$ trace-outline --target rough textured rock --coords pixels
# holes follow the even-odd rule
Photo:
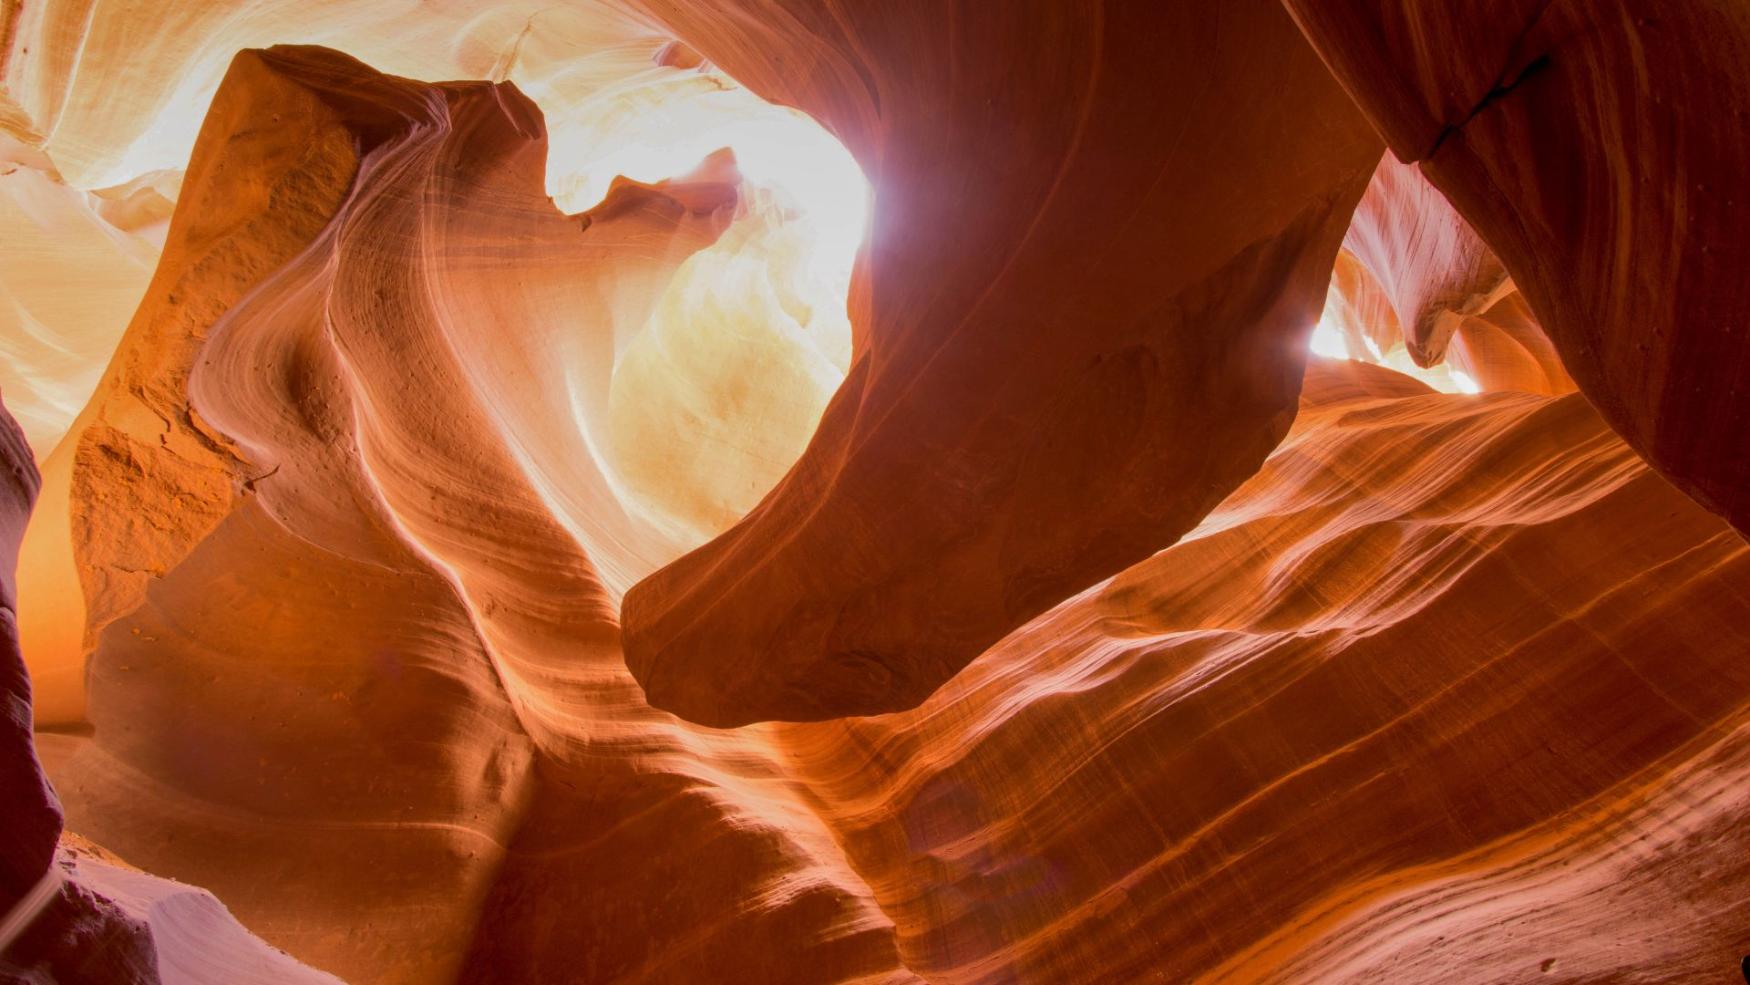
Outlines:
[[[1455,5],[1402,2],[1359,5],[1283,0],[1306,34],[1400,159],[1419,167],[1498,254],[1581,389],[1631,445],[1697,501],[1750,531],[1750,327],[1749,204],[1741,179],[1750,154],[1749,8],[1730,0],[1670,4],[1649,0],[1503,0]]]
[[[753,0],[708,11],[673,2],[651,5],[703,54],[769,98],[799,106],[825,122],[858,157],[880,200],[868,250],[872,314],[855,363],[802,458],[760,505],[728,532],[633,587],[622,607],[628,663],[655,705],[721,727],[768,719],[810,720],[911,708],[1002,635],[1063,597],[1175,540],[1256,467],[1291,421],[1304,347],[1342,230],[1379,149],[1276,4],[1262,0],[1217,4],[1112,3],[1090,13],[1051,4],[948,4],[922,32],[900,12],[869,4],[846,11]]]
[[[339,985],[341,980],[302,965],[251,934],[208,891],[144,873],[84,839],[64,835],[57,863],[70,881],[101,895],[108,906],[149,937],[158,977],[169,985],[227,982],[239,985]],[[91,976],[94,981],[113,982],[120,977],[109,973]]]

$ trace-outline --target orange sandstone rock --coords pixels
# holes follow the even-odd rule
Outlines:
[[[20,604],[39,635],[34,750],[26,676],[3,632],[0,901],[10,908],[46,874],[65,881],[2,960],[0,980],[46,968],[58,981],[353,982],[1712,981],[1750,951],[1741,905],[1750,882],[1750,546],[1636,455],[1729,514],[1738,353],[1731,197],[1713,183],[1744,158],[1741,136],[1700,111],[1742,103],[1738,13],[1720,4],[1291,8],[1406,166],[1393,160],[1274,4],[832,4],[763,0],[409,10],[350,0],[300,15],[230,0],[166,12],[59,4],[0,9],[0,124],[62,229],[149,225],[177,181],[130,174],[97,205],[81,187],[165,150],[166,111],[218,86],[213,58],[274,30],[352,41],[428,78],[457,64],[498,82],[416,83],[317,48],[244,51],[217,88],[146,298],[89,403],[42,470],[51,523],[32,526]],[[654,184],[551,171],[556,140],[586,158],[632,161],[604,135],[682,129],[664,95],[747,108],[719,70],[830,125],[881,195],[848,307],[786,265],[821,247],[725,152],[690,177]],[[656,125],[553,130],[530,96],[576,111],[563,79],[607,65]],[[22,436],[0,427],[0,548],[15,544],[36,483]],[[1327,274],[1326,319],[1354,354],[1488,390],[1446,395],[1376,365],[1302,361]],[[853,370],[791,472],[737,523],[788,463],[844,365]],[[600,184],[606,199],[575,216],[553,202]],[[128,88],[142,63],[174,68]]]
[[[675,266],[722,231],[734,186],[620,187],[586,216],[563,216],[543,194],[544,133],[539,112],[510,84],[426,84],[381,75],[332,51],[276,49],[240,54],[202,134],[156,283],[91,414],[85,429],[75,475],[78,560],[91,588],[90,737],[59,741],[52,766],[78,829],[151,871],[212,889],[245,925],[307,963],[350,980],[379,982],[632,977],[689,981],[730,965],[761,981],[902,980],[889,924],[755,738],[705,734],[646,707],[625,670],[597,563],[650,547],[616,542],[612,492],[588,455],[590,403],[606,399],[614,311],[636,323]],[[630,848],[664,844],[665,866]],[[715,879],[677,888],[692,871],[714,871]],[[651,903],[678,891],[685,906]]]
[[[1470,981],[1724,980],[1750,939],[1738,913],[1750,867],[1750,834],[1738,820],[1750,796],[1749,545],[1646,468],[1578,395],[1446,395],[1376,366],[1318,361],[1309,367],[1300,418],[1265,466],[1178,544],[1061,604],[990,650],[913,712],[780,729],[798,773],[897,929],[905,964],[932,981]]]

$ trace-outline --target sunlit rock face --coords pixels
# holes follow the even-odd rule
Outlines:
[[[654,308],[667,277],[728,225],[736,188],[711,179],[662,187],[620,185],[591,213],[566,217],[542,192],[546,141],[539,110],[510,84],[424,85],[381,75],[335,52],[291,48],[239,55],[220,90],[191,164],[158,277],[76,439],[73,554],[86,588],[95,649],[86,664],[88,739],[60,739],[55,774],[83,833],[148,869],[214,888],[243,920],[300,957],[350,980],[426,982],[526,965],[529,981],[551,976],[541,962],[578,962],[572,947],[600,933],[586,977],[666,970],[682,979],[724,960],[755,967],[792,935],[819,943],[801,966],[876,973],[896,965],[882,917],[784,788],[766,792],[759,750],[734,737],[698,737],[644,709],[618,655],[611,601],[582,545],[602,537],[599,556],[615,557],[608,481],[592,467],[579,417],[538,417],[584,390],[607,403],[614,335],[572,330],[577,318]],[[676,877],[602,838],[644,811],[661,823],[647,830],[715,859],[728,885],[649,917],[637,911]],[[573,923],[515,919],[528,892],[574,894]],[[787,887],[745,920],[726,905],[779,880]],[[469,958],[474,927],[501,928],[475,946],[492,958]],[[563,521],[580,502],[594,508],[574,532]],[[644,946],[612,947],[633,923]],[[547,485],[564,485],[570,499],[544,500]]]
[[[52,171],[16,161],[0,168],[0,281],[0,390],[21,413],[20,421],[31,447],[44,457],[55,446],[89,398],[117,340],[118,329],[128,322],[155,264],[169,202],[148,185],[139,193],[152,201],[144,215],[105,215],[113,200],[65,185]]]
[[[1496,256],[1417,170],[1387,154],[1380,162],[1345,236],[1312,343],[1314,353],[1383,364],[1447,392],[1514,390],[1562,395],[1575,389],[1556,352]]]
[[[134,982],[1557,982],[1725,980],[1750,948],[1742,911],[1750,878],[1750,548],[1687,474],[1615,412],[1574,347],[1574,308],[1524,248],[1580,202],[1502,136],[1499,194],[1532,229],[1505,233],[1440,164],[1515,86],[1418,161],[1381,108],[1415,91],[1350,63],[1423,51],[1403,38],[1359,55],[1331,39],[1347,15],[1244,3],[822,5],[782,0],[284,5],[243,1],[170,6],[57,3],[6,6],[0,230],[4,395],[23,427],[0,427],[0,536],[5,704],[0,737],[0,982]],[[1694,218],[1701,274],[1738,269],[1711,219]],[[1613,346],[1676,322],[1602,322],[1582,328]],[[1668,338],[1646,367],[1679,374],[1690,357]],[[1726,448],[1734,438],[1689,418],[1684,442]],[[1582,70],[1624,84],[1608,44]],[[1730,401],[1706,373],[1684,380],[1701,401]],[[1623,99],[1666,99],[1658,72]],[[1600,38],[1653,28],[1598,17]],[[1629,282],[1673,296],[1655,268]]]

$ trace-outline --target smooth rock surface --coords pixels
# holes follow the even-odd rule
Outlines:
[[[757,508],[721,536],[635,585],[622,605],[627,661],[654,705],[714,727],[892,712],[916,706],[988,645],[1062,598],[1174,541],[1257,467],[1291,422],[1306,340],[1347,218],[1377,159],[1378,146],[1275,2],[1174,5],[1131,1],[1075,12],[1057,3],[953,3],[929,15],[871,4],[844,11],[759,0],[706,9],[666,1],[649,5],[702,53],[769,99],[799,106],[826,123],[857,156],[880,201],[867,253],[871,314],[852,367],[802,458]]]

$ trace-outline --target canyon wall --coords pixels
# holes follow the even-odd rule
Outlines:
[[[1744,164],[1750,157],[1750,78],[1743,69],[1750,46],[1750,9],[1728,0],[1671,5],[1650,0],[1493,0],[1460,6],[1397,2],[1353,6],[1283,0],[1321,55],[1400,160],[1414,163],[1498,254],[1583,393],[1625,439],[1684,491],[1743,531],[1750,528],[1750,290]]]
[[[0,487],[0,787],[12,840],[0,856],[0,982],[155,982],[1558,982],[1725,980],[1749,950],[1750,558],[1742,517],[1743,266],[1730,173],[1750,157],[1728,120],[1745,93],[1735,9],[1594,4],[1352,9],[1261,0],[1216,4],[613,2],[418,11],[349,1],[306,16],[256,2],[153,13],[100,1],[4,7],[2,227],[9,354]],[[779,152],[706,125],[713,115],[776,128]],[[859,170],[877,204],[796,181]]]

